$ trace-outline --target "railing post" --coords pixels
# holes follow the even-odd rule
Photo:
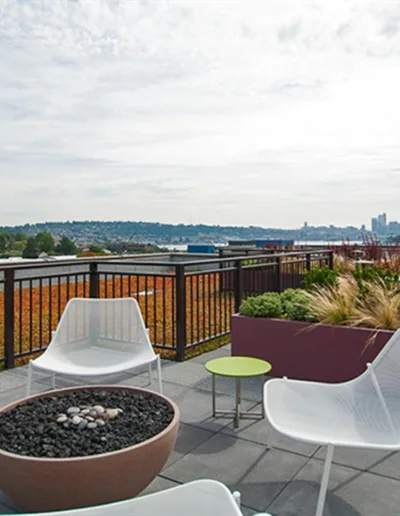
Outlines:
[[[90,298],[99,298],[100,293],[99,290],[100,280],[99,282],[98,264],[94,262],[90,262],[89,277],[89,292]]]
[[[329,269],[333,269],[333,251],[329,251],[328,260],[328,265]]]
[[[281,276],[282,272],[282,267],[281,258],[279,255],[276,259],[276,291],[280,293],[281,292],[282,278]]]
[[[4,346],[5,368],[14,368],[14,270],[10,268],[4,271]]]
[[[240,306],[242,302],[243,292],[243,279],[241,262],[242,261],[239,260],[235,261],[235,268],[234,293],[235,309],[235,313],[238,313],[239,311]]]
[[[185,269],[184,264],[176,264],[175,269],[176,304],[176,333],[177,337],[176,348],[176,357],[177,361],[181,362],[185,360],[186,338],[186,286]],[[197,311],[199,307],[197,303]]]
[[[306,256],[306,270],[309,271],[311,270],[311,254],[307,253]]]

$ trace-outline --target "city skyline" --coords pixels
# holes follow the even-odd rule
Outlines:
[[[318,227],[338,229],[353,228],[365,232],[379,233],[379,230],[393,228],[391,234],[400,234],[400,221],[389,220],[387,213],[385,212],[370,218],[370,223],[364,221],[361,225],[347,224],[339,226],[332,223],[319,225],[305,220],[302,224],[289,228],[285,228],[281,226],[245,225],[232,224],[220,225],[224,227],[255,227],[268,229],[297,230],[306,230],[310,228],[318,228]],[[73,219],[65,221],[59,220],[40,221],[30,222],[26,221],[24,224],[16,225],[0,225],[0,229],[8,227],[39,226],[43,224],[58,224],[107,223],[111,222],[122,223],[129,223],[179,225],[189,226],[192,224],[183,222],[175,223],[168,221],[149,221],[119,220],[79,220]],[[192,223],[196,226],[219,226],[217,223],[213,224],[207,224],[204,222]]]
[[[398,196],[400,189],[400,129],[397,106],[400,87],[400,61],[400,3],[349,0],[326,3],[300,1],[198,2],[138,2],[120,1],[4,0],[0,7],[0,115],[2,122],[0,129],[0,226],[48,220],[138,220],[292,228],[307,220],[316,225],[367,225],[372,213],[390,212],[393,220],[400,220]]]

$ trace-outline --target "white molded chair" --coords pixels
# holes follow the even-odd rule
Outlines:
[[[213,480],[198,480],[162,491],[128,500],[87,508],[68,510],[57,512],[35,513],[35,516],[189,516],[235,516],[242,516],[240,509],[240,495],[236,493],[232,494],[225,485]],[[264,513],[257,516],[270,516]]]
[[[389,450],[400,450],[400,330],[398,330],[371,364],[367,364],[367,370],[357,378],[347,382],[336,384],[330,384],[284,379],[274,379],[266,382],[264,389],[264,403],[266,415],[272,427],[280,433],[301,441],[328,446],[318,501],[316,515],[322,516],[333,454],[335,446],[344,447]]]
[[[136,300],[132,298],[101,299],[72,298],[67,304],[49,345],[45,352],[35,360],[30,360],[28,374],[28,396],[30,392],[33,373],[35,369],[53,373],[53,388],[55,388],[55,373],[80,377],[92,377],[115,374],[148,364],[151,382],[151,370],[153,363],[157,365],[159,391],[162,392],[161,366],[160,357],[154,351],[150,341],[148,331],[145,327],[140,308]]]

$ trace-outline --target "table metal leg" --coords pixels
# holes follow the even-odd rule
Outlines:
[[[216,383],[215,374],[212,374],[212,412],[214,418],[216,415]]]
[[[236,394],[235,413],[235,428],[239,428],[240,408],[240,402],[241,402],[240,398],[241,392],[240,394],[241,388],[241,383],[240,378],[236,378]]]

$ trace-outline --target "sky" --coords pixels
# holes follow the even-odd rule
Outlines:
[[[400,220],[400,1],[336,0],[305,1],[267,0],[217,1],[85,0],[0,0],[0,225],[69,220],[132,220],[296,228],[306,221],[311,225],[333,224],[342,226],[368,224],[371,217],[385,211],[389,220]]]

